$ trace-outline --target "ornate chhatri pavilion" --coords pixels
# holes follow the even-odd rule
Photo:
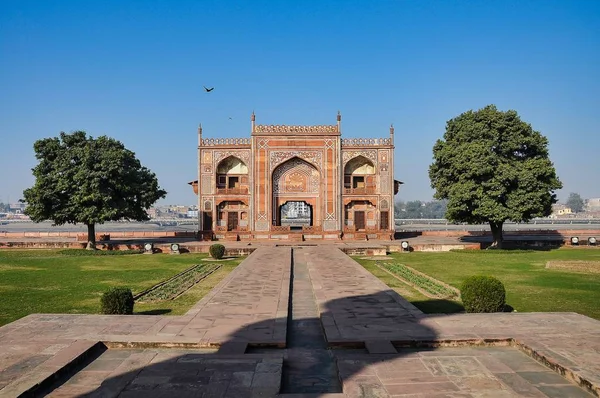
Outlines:
[[[205,239],[247,240],[252,239],[285,239],[294,240],[327,239],[392,239],[394,230],[394,198],[400,183],[393,178],[394,147],[394,128],[390,127],[390,138],[368,139],[341,139],[341,114],[337,114],[337,123],[333,125],[301,126],[283,125],[257,125],[254,112],[251,117],[251,138],[202,138],[202,127],[198,127],[198,179],[190,183],[198,196],[200,236]]]

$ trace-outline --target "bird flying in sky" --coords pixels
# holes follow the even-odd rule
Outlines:
[[[208,88],[205,86],[203,86],[206,91],[206,92],[210,92],[210,91],[214,90],[214,87]]]

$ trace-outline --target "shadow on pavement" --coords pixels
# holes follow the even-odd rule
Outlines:
[[[407,313],[394,298],[396,292],[389,290],[375,294],[345,297],[325,303],[326,310],[319,317],[287,318],[286,349],[261,346],[260,334],[267,336],[273,332],[275,322],[286,321],[281,319],[269,319],[246,325],[230,334],[219,349],[200,349],[189,347],[167,348],[148,343],[139,344],[137,348],[101,350],[98,356],[85,363],[42,393],[50,396],[107,397],[269,397],[284,393],[308,394],[311,398],[333,393],[342,393],[342,388],[353,396],[378,397],[387,395],[381,384],[374,377],[361,376],[365,366],[393,361],[403,357],[402,351],[398,352],[390,342],[398,340],[403,345],[411,345],[418,340],[431,341],[436,339],[436,331],[420,322],[420,318]],[[325,333],[332,335],[337,332],[335,341],[326,341]],[[332,318],[336,325],[329,323]]]
[[[168,314],[172,312],[172,309],[168,308],[164,308],[166,309],[157,309],[141,311],[135,311],[134,315],[163,315]]]
[[[411,303],[420,310],[427,314],[443,314],[460,313],[465,311],[464,307],[461,302],[443,299],[430,299],[432,300],[416,301],[412,301]]]

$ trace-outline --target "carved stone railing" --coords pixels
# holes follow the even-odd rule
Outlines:
[[[307,134],[311,135],[328,134],[337,134],[339,130],[337,125],[316,125],[312,126],[294,125],[255,125],[252,133],[265,134]]]
[[[244,195],[248,194],[248,188],[217,188],[216,190],[216,194],[219,195]]]
[[[322,232],[322,230],[321,226],[308,226],[304,225],[303,227],[302,225],[302,231],[305,232]]]
[[[229,230],[227,226],[217,226],[216,229],[217,232],[246,232],[248,231],[248,227],[246,226],[238,226],[237,228]]]
[[[290,226],[271,226],[271,231],[274,232],[286,232],[290,231]]]
[[[251,138],[208,138],[201,140],[201,146],[207,146],[228,145],[251,145]]]
[[[344,188],[344,194],[347,195],[369,195],[376,194],[376,188],[372,187],[368,187],[364,188]]]
[[[392,145],[392,140],[389,138],[374,138],[376,139],[368,138],[353,138],[349,139],[342,139],[341,142],[342,147],[345,146],[379,146]]]

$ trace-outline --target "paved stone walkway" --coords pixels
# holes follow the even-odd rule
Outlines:
[[[238,266],[234,271],[197,304],[178,322],[170,322],[159,334],[168,333],[174,336],[197,336],[202,333],[202,340],[212,344],[217,344],[232,340],[274,345],[285,347],[289,298],[291,249],[287,247],[266,248],[262,247],[253,252],[244,262],[244,267]]]
[[[68,391],[93,391],[99,396],[136,396],[142,389],[144,397],[175,396],[180,389],[194,396],[271,396],[279,387],[279,381],[306,376],[311,386],[324,385],[321,379],[309,380],[314,366],[322,366],[329,357],[319,357],[321,352],[336,357],[345,397],[428,396],[479,397],[486,396],[576,396],[585,392],[575,385],[582,385],[600,397],[600,322],[574,313],[531,313],[424,315],[358,264],[333,247],[311,247],[296,248],[296,277],[289,332],[287,328],[291,261],[291,248],[259,248],[184,316],[122,316],[33,314],[0,328],[0,397],[14,397],[40,386],[47,388],[59,373],[83,360],[103,342],[110,349],[82,369],[52,394],[70,396]],[[287,340],[288,349],[247,350],[246,346],[283,346]],[[455,348],[421,348],[405,351],[404,346],[424,345],[459,346]],[[326,352],[320,328],[335,350]],[[194,351],[212,345],[221,345],[219,351]],[[319,397],[341,396],[320,390]],[[465,347],[469,344],[494,345],[480,348]],[[188,376],[177,380],[179,371]],[[327,364],[320,375],[328,374]],[[149,372],[157,383],[146,377]]]
[[[91,397],[105,397],[118,396],[122,398],[132,398],[139,397],[150,398],[167,397],[171,398],[222,397],[232,398],[247,397],[271,397],[277,395],[280,388],[282,357],[248,355],[226,356],[208,353],[201,354],[187,350],[173,349],[165,350],[147,349],[145,350],[107,350],[94,361],[53,391],[45,391],[49,397],[62,398],[82,396]]]
[[[320,322],[307,265],[308,258],[305,251],[297,247],[293,252],[293,290],[292,311],[289,322],[288,336],[284,374],[282,393],[338,393],[342,391],[338,376],[338,370],[332,351],[327,349],[328,345]]]
[[[424,314],[357,263],[340,251],[327,249],[323,247],[310,247],[304,251],[319,308],[321,319],[329,343],[340,343],[373,340],[398,340],[415,338],[430,339],[435,338],[435,331],[420,325],[419,320]]]
[[[565,397],[573,398],[591,396],[555,372],[540,364],[517,349],[509,347],[472,347],[470,348],[444,348],[432,350],[399,350],[399,354],[379,355],[367,355],[348,352],[337,352],[337,359],[345,393],[350,396],[395,397],[429,398],[434,397]]]

